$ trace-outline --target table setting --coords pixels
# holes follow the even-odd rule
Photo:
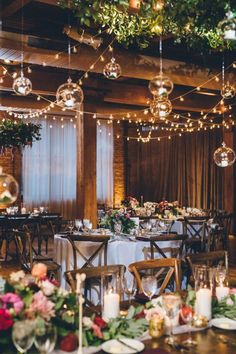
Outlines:
[[[150,281],[142,280],[144,291],[148,301],[144,304],[140,304],[133,298],[132,302],[122,302],[118,295],[117,283],[114,279],[106,284],[102,297],[102,306],[95,313],[83,310],[83,283],[85,279],[85,275],[76,276],[77,282],[76,292],[72,293],[64,290],[46,276],[47,272],[45,265],[39,263],[34,266],[32,273],[27,275],[23,271],[13,272],[6,281],[1,280],[0,307],[0,346],[5,354],[21,353],[62,354],[67,352],[89,354],[97,352],[104,352],[113,354],[124,353],[151,353],[153,349],[159,348],[159,353],[178,352],[183,352],[202,347],[205,338],[208,350],[210,347],[209,340],[215,332],[215,341],[223,343],[223,353],[229,353],[235,345],[233,334],[236,329],[236,289],[228,289],[228,295],[222,297],[216,296],[216,288],[226,281],[222,274],[222,270],[216,271],[214,279],[215,284],[212,288],[209,303],[201,291],[206,289],[206,282],[209,278],[209,269],[199,269],[194,289],[189,289],[184,294],[167,292],[155,298],[156,285]]]

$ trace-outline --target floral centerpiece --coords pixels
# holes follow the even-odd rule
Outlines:
[[[72,342],[77,346],[77,336],[74,334],[77,327],[78,310],[76,294],[70,293],[60,288],[56,282],[52,281],[47,278],[47,269],[45,265],[39,263],[34,266],[31,275],[26,275],[22,270],[11,274],[4,286],[3,292],[0,296],[0,347],[4,353],[15,353],[15,349],[12,340],[12,330],[15,323],[26,320],[30,322],[32,326],[35,326],[35,330],[39,329],[44,332],[48,324],[55,326],[57,332],[58,344],[62,350],[68,349]],[[70,344],[68,347],[68,335],[70,340]]]
[[[118,209],[120,210],[109,210],[101,221],[101,226],[107,228],[111,229],[113,232],[117,232],[130,233],[131,230],[135,228],[135,223],[130,217],[131,215],[123,209]]]
[[[139,207],[139,203],[137,199],[133,197],[129,196],[125,198],[121,203],[122,206],[132,210],[134,210]]]
[[[178,201],[169,202],[166,200],[162,200],[164,201],[159,202],[157,212],[159,214],[162,216],[167,216],[171,214],[172,215],[177,216],[178,214],[179,209],[179,205]]]

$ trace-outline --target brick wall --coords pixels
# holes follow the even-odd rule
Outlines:
[[[17,151],[13,153],[9,150],[2,155],[0,155],[0,165],[3,169],[4,173],[12,175],[15,178],[19,185],[19,193],[17,202],[13,205],[17,205],[20,206],[20,201],[21,181],[21,172],[22,166],[21,168],[22,162],[22,157],[21,152]]]
[[[120,124],[114,123],[113,133],[114,135],[114,159],[113,163],[114,175],[114,202],[113,200],[114,207],[119,206],[121,201],[125,198],[125,149],[123,135],[124,137],[124,125],[122,121]]]

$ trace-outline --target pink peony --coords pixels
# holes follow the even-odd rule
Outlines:
[[[165,314],[165,312],[161,307],[157,305],[156,307],[150,309],[144,310],[145,314],[145,317],[148,322],[154,317],[152,316],[157,316],[161,318],[164,318]]]
[[[31,271],[32,276],[38,279],[41,279],[46,278],[47,274],[47,268],[45,264],[41,263],[38,263],[34,265],[32,269],[32,273]]]
[[[0,300],[2,304],[2,308],[5,309],[7,309],[9,306],[9,304],[12,305],[13,308],[16,314],[19,314],[23,308],[24,306],[24,304],[21,298],[17,295],[13,293],[7,293],[5,294],[0,296]]]
[[[47,321],[51,319],[50,318],[55,316],[54,303],[47,299],[47,297],[42,293],[44,292],[40,291],[36,293],[33,296],[32,302],[27,310],[27,314],[29,318],[34,318],[36,314],[37,314],[42,317]]]

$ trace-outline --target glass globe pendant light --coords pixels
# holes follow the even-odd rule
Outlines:
[[[56,94],[56,98],[57,104],[58,105],[63,108],[68,109],[75,109],[80,108],[84,98],[84,96],[83,92],[81,88],[78,84],[72,82],[71,78],[69,77],[66,83],[65,83],[58,87]]]
[[[217,166],[222,167],[227,167],[233,165],[234,161],[235,163],[236,155],[234,151],[234,150],[226,146],[227,145],[223,142],[221,147],[220,147],[214,152],[213,159]]]
[[[160,70],[159,75],[155,76],[149,83],[149,90],[154,97],[162,99],[169,97],[168,96],[173,90],[174,85],[173,83],[167,76],[163,75],[163,69],[162,50],[162,39],[160,35],[159,47],[160,59]]]
[[[167,98],[161,98],[157,99],[154,95],[154,99],[151,101],[150,106],[150,111],[154,117],[158,118],[161,120],[165,120],[165,119],[172,111],[172,105],[169,99]]]
[[[116,62],[114,57],[112,57],[110,62],[107,63],[104,68],[103,71],[104,76],[109,79],[114,80],[119,78],[121,74],[121,66],[117,63]]]
[[[12,88],[17,95],[26,96],[32,91],[32,84],[30,80],[24,76],[23,71],[24,70],[21,70],[20,75],[14,79]]]
[[[3,173],[3,169],[0,165],[0,209],[4,209],[6,208],[17,200],[18,195],[19,191],[19,186],[17,182],[12,175],[7,174]]]
[[[83,91],[80,86],[76,83],[72,82],[72,81],[69,75],[67,82],[59,86],[56,93],[56,101],[57,105],[58,105],[64,109],[72,109],[70,110],[76,109],[80,109],[80,107],[83,101],[84,97]],[[70,40],[68,40],[68,71],[70,75],[71,60],[71,49]]]

